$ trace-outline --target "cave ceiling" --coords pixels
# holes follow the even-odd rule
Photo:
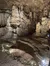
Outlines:
[[[38,7],[39,9],[43,9],[44,6],[47,6],[48,3],[50,3],[50,0],[0,0],[0,9],[9,8],[11,9],[12,5],[18,5],[16,4],[24,5],[28,5],[28,6],[33,8],[34,7]]]

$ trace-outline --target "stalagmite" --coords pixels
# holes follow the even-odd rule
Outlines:
[[[23,6],[20,6],[21,9],[18,9],[18,7],[14,6],[12,8],[12,14],[11,25],[16,26],[15,30],[16,28],[16,32],[19,36],[28,34],[29,32],[30,26],[31,28],[31,23],[30,19],[29,19],[24,15]]]

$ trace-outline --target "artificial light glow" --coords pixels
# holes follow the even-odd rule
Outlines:
[[[46,59],[43,59],[41,64],[43,65],[41,66],[48,66],[49,62],[49,58],[44,58]]]
[[[43,61],[42,59],[42,64],[45,64],[46,62],[45,58]]]

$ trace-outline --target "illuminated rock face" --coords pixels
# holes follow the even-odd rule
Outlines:
[[[15,25],[16,26],[16,32],[20,36],[20,35],[24,35],[29,33],[29,30],[27,30],[31,28],[31,22],[30,19],[27,18],[24,14],[24,11],[22,10],[22,8],[21,8],[21,10],[20,9],[18,10],[18,8],[15,6],[12,7],[12,19],[11,19],[11,25]],[[21,7],[23,7],[21,6]]]
[[[40,21],[38,24],[37,22],[36,29],[36,35],[40,36],[40,32],[41,28]]]
[[[45,18],[42,18],[42,23],[41,30],[41,34],[45,35],[49,29],[49,24],[48,26],[49,22],[49,18],[48,20],[45,16]]]
[[[47,34],[47,32],[49,29],[50,23],[50,19],[49,19],[45,17],[43,18],[42,19],[41,25],[39,22],[36,26],[36,35],[40,35],[38,36],[42,35],[43,35],[43,36]]]

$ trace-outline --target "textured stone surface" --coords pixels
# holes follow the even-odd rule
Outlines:
[[[25,59],[29,59],[27,58],[29,56],[31,61],[31,58],[30,55],[25,53],[27,56],[24,56],[23,58],[19,58],[19,60],[17,59],[15,60],[8,55],[9,54],[3,53],[0,51],[0,66],[29,66],[21,63],[22,62],[26,61],[27,62],[26,60],[24,60],[24,57]],[[19,60],[21,60],[19,61]],[[22,61],[20,62],[20,61]]]
[[[49,29],[50,23],[50,19],[49,19],[45,17],[43,18],[42,19],[41,25],[39,22],[36,26],[36,35],[40,35],[38,36],[42,35],[42,36],[47,34],[47,32]]]
[[[22,8],[24,7],[22,6],[20,6],[22,10],[19,9],[18,11],[18,7],[14,6],[12,8],[12,15],[11,24],[16,26],[16,33],[19,35],[23,35],[29,33],[29,29],[31,28],[31,22],[29,18],[27,18],[27,15],[26,17]],[[29,14],[30,14],[30,13],[29,12]]]

